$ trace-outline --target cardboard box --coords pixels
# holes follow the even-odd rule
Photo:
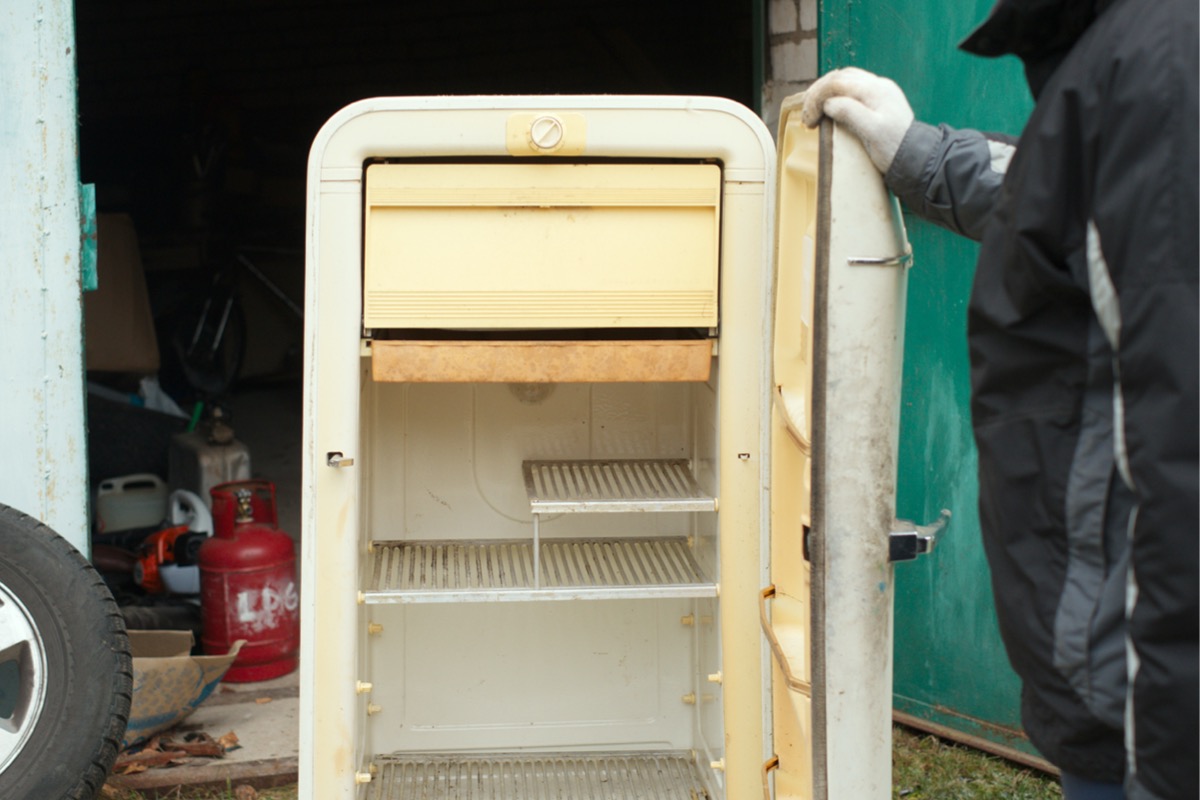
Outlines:
[[[130,716],[122,747],[126,748],[145,741],[155,734],[176,725],[192,713],[216,688],[245,642],[236,640],[228,654],[220,656],[194,656],[190,654],[195,639],[190,631],[142,631],[130,630],[129,635],[133,657],[133,689]]]
[[[160,357],[139,246],[132,219],[126,214],[98,214],[97,219],[97,263],[98,289],[84,294],[86,365],[88,371],[153,374],[159,370]]]

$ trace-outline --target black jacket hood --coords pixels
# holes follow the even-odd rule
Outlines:
[[[1116,0],[998,0],[988,17],[959,46],[967,52],[988,57],[1015,55],[1024,62],[1028,81],[1035,96],[1071,47],[1099,14]]]

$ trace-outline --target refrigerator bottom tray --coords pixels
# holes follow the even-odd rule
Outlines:
[[[375,756],[371,761],[378,768],[373,780],[360,791],[359,800],[525,800],[552,798],[561,800],[708,800],[711,796],[692,761],[684,753],[664,752],[608,753],[498,754],[475,753],[458,755],[400,754]]]

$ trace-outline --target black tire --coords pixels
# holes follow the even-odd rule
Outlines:
[[[0,726],[15,733],[0,743],[0,798],[12,800],[92,800],[100,790],[117,755],[129,716],[132,688],[132,663],[129,642],[119,609],[98,573],[72,545],[45,525],[16,510],[0,504],[0,629],[8,633],[0,644]]]

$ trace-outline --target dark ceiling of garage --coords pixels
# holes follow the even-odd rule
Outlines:
[[[302,225],[302,185],[307,147],[323,121],[345,104],[369,96],[433,94],[612,93],[711,94],[752,103],[752,0],[702,0],[685,4],[662,0],[585,0],[553,3],[542,0],[509,4],[472,0],[444,3],[361,0],[131,0],[119,3],[76,0],[82,179],[96,184],[100,209],[133,212],[145,238],[192,226],[199,185],[219,183],[227,202],[261,218],[242,220],[241,237],[294,239]]]

